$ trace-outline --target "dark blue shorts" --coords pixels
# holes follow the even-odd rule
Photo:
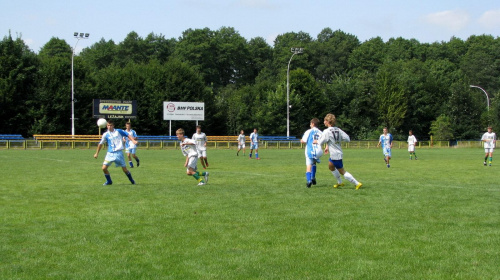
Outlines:
[[[341,160],[335,160],[329,159],[329,163],[330,162],[334,165],[336,169],[340,169],[343,168],[343,161]]]

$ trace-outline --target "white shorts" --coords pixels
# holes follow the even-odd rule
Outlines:
[[[238,144],[238,149],[244,149],[245,148],[245,144],[244,143],[242,144]]]
[[[116,167],[126,167],[125,160],[123,154],[123,153],[121,150],[116,152],[108,152],[103,163],[103,165],[109,166],[114,162]]]
[[[187,168],[187,172],[191,171],[189,170],[190,168],[194,170],[195,171],[197,171],[197,164],[198,158],[194,156],[193,157],[189,157]]]
[[[252,143],[250,148],[251,150],[256,149],[258,149],[258,143]]]
[[[485,148],[485,153],[493,153],[494,152],[494,148]]]
[[[207,157],[207,153],[206,150],[197,150],[198,154],[198,157]]]
[[[313,159],[306,157],[306,166],[313,165],[317,164],[315,163],[320,163],[320,160],[318,159]]]
[[[391,155],[391,148],[389,147],[384,147],[383,149],[383,153],[385,157],[389,157],[390,159]]]
[[[135,156],[136,152],[136,148],[129,148],[125,149],[125,152],[128,154],[134,154]]]
[[[409,145],[408,148],[409,153],[410,152],[414,152],[415,150],[415,145]]]

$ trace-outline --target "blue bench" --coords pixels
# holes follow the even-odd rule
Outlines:
[[[0,140],[26,140],[21,136],[23,135],[17,134],[0,134]]]
[[[143,140],[148,141],[178,141],[177,136],[158,136],[142,135],[138,135],[138,139],[139,141]]]
[[[259,139],[261,141],[275,142],[278,141],[290,141],[294,142],[299,141],[301,140],[299,139],[294,136],[286,137],[288,136],[260,136]]]

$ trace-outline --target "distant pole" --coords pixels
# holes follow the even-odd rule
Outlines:
[[[74,96],[74,60],[75,50],[79,40],[84,39],[88,39],[89,35],[89,33],[82,33],[74,32],[74,36],[77,40],[76,44],[72,50],[71,71],[71,97],[72,111],[71,120],[72,122],[71,133],[73,137],[75,134],[75,125],[74,120],[75,122],[74,109],[74,105],[75,101]]]
[[[289,78],[290,66],[291,62],[294,56],[294,55],[303,53],[303,48],[291,48],[291,52],[293,53],[289,61],[287,71],[287,137],[291,136],[290,135],[290,104],[289,95],[290,87],[289,83],[290,77]]]
[[[472,88],[478,88],[483,91],[486,96],[487,100],[487,109],[489,113],[490,102],[488,94],[484,89],[478,86],[472,85],[469,86]]]

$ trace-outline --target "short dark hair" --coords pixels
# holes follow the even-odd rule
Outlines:
[[[314,126],[317,127],[318,127],[319,123],[319,119],[317,118],[313,118],[310,122],[311,124],[312,122]]]
[[[108,120],[107,123],[113,125],[114,127],[114,121],[112,120]]]
[[[201,128],[201,125],[197,125],[196,128]]]

